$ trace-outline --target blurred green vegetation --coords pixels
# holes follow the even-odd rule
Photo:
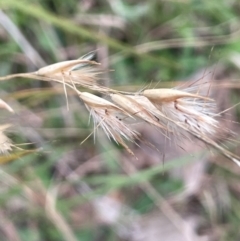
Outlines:
[[[184,80],[190,75],[201,69],[216,65],[220,62],[230,69],[234,79],[239,78],[238,70],[230,60],[230,55],[240,52],[240,5],[238,1],[217,0],[141,1],[132,0],[128,1],[116,0],[103,1],[49,0],[0,0],[0,7],[3,14],[7,16],[26,41],[21,40],[18,33],[0,17],[0,75],[23,72],[29,72],[48,64],[69,59],[75,59],[92,50],[99,49],[99,60],[106,68],[115,70],[106,74],[106,78],[112,87],[134,88],[139,89],[150,84]],[[197,153],[190,153],[169,162],[142,168],[132,175],[127,175],[121,165],[121,155],[123,151],[119,146],[109,142],[100,131],[95,140],[92,134],[81,146],[80,144],[92,131],[92,126],[88,124],[88,114],[84,107],[76,97],[70,94],[70,111],[67,110],[62,87],[35,80],[15,79],[1,83],[2,96],[17,108],[15,116],[3,115],[1,119],[2,123],[16,119],[9,135],[15,143],[28,143],[20,147],[29,151],[16,150],[16,154],[0,158],[1,167],[0,210],[0,217],[12,224],[10,230],[11,235],[0,224],[1,240],[30,240],[34,241],[77,240],[85,241],[100,240],[120,240],[114,229],[104,225],[98,225],[96,220],[82,212],[88,202],[111,193],[125,193],[124,202],[139,214],[145,214],[154,209],[156,204],[146,191],[139,187],[148,181],[160,195],[167,198],[183,192],[184,187],[181,179],[168,175],[168,171],[177,169],[193,162],[192,158]],[[223,178],[229,192],[230,205],[229,209],[211,219],[211,211],[205,210],[212,226],[225,229],[221,240],[238,240],[240,236],[238,225],[240,221],[239,197],[240,191],[232,183],[239,183],[239,176],[223,166],[213,165],[208,174],[214,181]],[[82,168],[87,168],[86,163],[96,160],[100,163],[98,168],[81,173]],[[54,205],[45,197],[54,199]],[[235,102],[239,101],[240,96],[236,95]]]

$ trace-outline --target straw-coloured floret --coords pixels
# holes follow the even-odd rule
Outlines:
[[[204,135],[214,135],[219,127],[218,121],[215,119],[216,113],[215,114],[216,105],[212,100],[207,97],[182,91],[177,90],[165,89],[156,89],[152,90],[143,91],[143,95],[147,97],[156,108],[161,112],[160,117],[165,122],[166,120],[168,123],[168,128],[170,128],[175,132],[180,132],[179,127],[176,126],[174,122],[183,125],[190,130],[195,131]],[[172,120],[169,123],[168,119]]]
[[[130,118],[127,112],[126,112],[121,108],[106,100],[90,93],[86,92],[82,92],[79,97],[82,99],[90,113],[91,116],[94,122],[94,128],[95,130],[100,126],[104,131],[108,137],[113,139],[116,142],[121,144],[125,147],[133,154],[128,148],[124,142],[122,138],[123,137],[129,141],[133,141],[138,138],[138,133],[133,130],[124,120]]]
[[[100,75],[102,72],[96,67],[100,65],[99,64],[98,62],[80,59],[76,60],[73,60],[61,62],[41,68],[36,73],[36,75],[46,78],[50,80],[56,80],[64,82],[62,83],[67,83],[71,85],[73,84],[88,88],[94,87],[96,85]]]
[[[166,130],[165,126],[160,123],[159,122],[157,117],[152,112],[152,106],[153,108],[152,104],[150,109],[147,105],[147,102],[144,103],[144,101],[141,102],[142,97],[135,95],[127,95],[115,94],[111,94],[110,96],[115,103],[120,106],[126,111],[132,115],[132,116],[137,117],[145,121],[150,124],[162,129]]]

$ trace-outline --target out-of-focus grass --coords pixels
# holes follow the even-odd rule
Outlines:
[[[122,149],[97,135],[95,142],[93,136],[80,146],[80,142],[93,130],[87,125],[88,114],[79,100],[69,93],[71,109],[67,111],[62,86],[53,87],[48,83],[32,80],[16,79],[1,84],[1,89],[8,92],[7,100],[15,106],[17,114],[1,118],[2,123],[10,118],[16,120],[12,128],[14,132],[10,135],[15,142],[33,143],[25,148],[39,149],[33,154],[27,151],[17,152],[13,156],[1,157],[2,171],[7,175],[1,175],[0,215],[7,218],[12,225],[13,231],[16,235],[15,240],[79,240],[83,241],[102,240],[120,240],[113,229],[99,229],[94,219],[79,223],[74,222],[72,215],[90,201],[114,191],[124,192],[128,197],[126,202],[138,213],[146,213],[155,207],[154,201],[142,191],[138,192],[137,199],[131,196],[132,190],[148,180],[157,191],[166,197],[173,193],[182,192],[181,181],[165,176],[160,180],[160,173],[179,168],[190,162],[189,155],[136,172],[130,176],[125,173],[118,161]],[[222,62],[230,66],[229,55],[240,51],[239,34],[240,19],[239,14],[240,6],[237,1],[216,0],[208,1],[131,1],[127,3],[121,0],[103,1],[75,1],[37,0],[33,1],[1,0],[0,6],[45,62],[50,64],[61,60],[74,59],[94,49],[99,49],[99,61],[107,61],[103,56],[109,56],[105,67],[116,70],[109,73],[111,86],[122,86],[127,89],[133,86],[138,89],[153,82],[165,82],[183,79],[198,70]],[[32,71],[39,66],[27,56],[21,43],[16,43],[4,25],[0,30],[0,74],[4,75],[12,73]],[[240,217],[239,205],[237,201],[239,196],[238,187],[239,176],[221,167],[214,166],[208,175],[213,178],[226,177],[226,182],[229,186],[231,203],[229,212],[223,214],[221,218],[213,220],[213,224],[225,228],[224,240],[237,240]],[[95,158],[101,163],[99,168],[87,171],[76,177],[71,174]],[[123,24],[122,28],[110,21],[108,27],[94,23],[94,19],[100,16],[107,18],[109,14]],[[46,194],[56,198],[56,210],[51,212],[47,209],[49,204],[45,202]],[[11,240],[4,225],[0,225],[3,240]],[[234,78],[240,78],[237,69],[231,66]],[[90,15],[88,24],[82,24],[80,19]],[[24,113],[26,107],[30,113],[26,118]],[[85,215],[79,210],[79,216]]]

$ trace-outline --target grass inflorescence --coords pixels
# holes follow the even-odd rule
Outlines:
[[[0,78],[1,81],[18,77],[32,78],[47,81],[53,81],[62,84],[66,98],[67,106],[68,106],[67,88],[74,90],[76,94],[84,103],[94,123],[94,134],[100,126],[108,137],[116,142],[121,144],[130,154],[134,156],[134,152],[128,147],[127,141],[135,142],[137,140],[142,140],[141,135],[134,129],[134,124],[144,121],[147,125],[152,125],[168,139],[171,141],[170,136],[176,137],[180,140],[192,136],[200,140],[213,147],[240,166],[239,158],[235,155],[217,143],[214,139],[221,132],[231,132],[226,129],[223,131],[216,117],[219,117],[214,99],[208,96],[210,83],[196,84],[197,82],[186,88],[162,88],[144,89],[138,92],[123,92],[103,86],[99,82],[101,75],[104,71],[100,67],[100,63],[92,60],[95,52],[91,52],[78,59],[60,62],[50,65],[44,67],[35,72],[10,75]],[[89,92],[98,92],[108,98],[100,97]],[[6,103],[4,107],[11,111],[13,110]],[[79,86],[90,91],[81,92]],[[6,150],[10,150],[10,147],[3,144]]]

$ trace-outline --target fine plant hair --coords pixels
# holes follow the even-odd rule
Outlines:
[[[92,60],[94,56],[95,52],[91,52],[78,59],[60,62],[42,68],[35,72],[9,75],[0,78],[2,81],[18,77],[36,79],[44,81],[54,81],[63,85],[64,92],[67,100],[67,88],[74,90],[76,94],[84,103],[94,123],[94,134],[97,128],[102,128],[108,137],[117,143],[121,144],[130,154],[134,156],[134,154],[127,144],[128,141],[135,143],[142,140],[141,136],[134,128],[132,124],[144,121],[145,124],[153,126],[166,137],[170,142],[172,137],[181,138],[188,138],[192,136],[200,140],[209,145],[240,166],[240,158],[222,146],[214,140],[216,135],[220,133],[231,133],[231,131],[222,129],[219,122],[216,118],[220,116],[217,112],[216,102],[208,96],[208,91],[202,91],[209,87],[209,83],[204,83],[200,85],[194,84],[187,88],[175,88],[171,89],[165,88],[146,89],[139,92],[127,92],[119,91],[104,86],[99,83],[101,75],[104,71],[100,67],[100,63]],[[104,94],[108,99],[103,98],[89,92],[98,92]],[[79,90],[80,87],[90,90],[83,92]],[[11,150],[10,146],[6,146],[6,151]],[[4,149],[1,142],[0,151]],[[7,104],[9,111],[13,110]]]

